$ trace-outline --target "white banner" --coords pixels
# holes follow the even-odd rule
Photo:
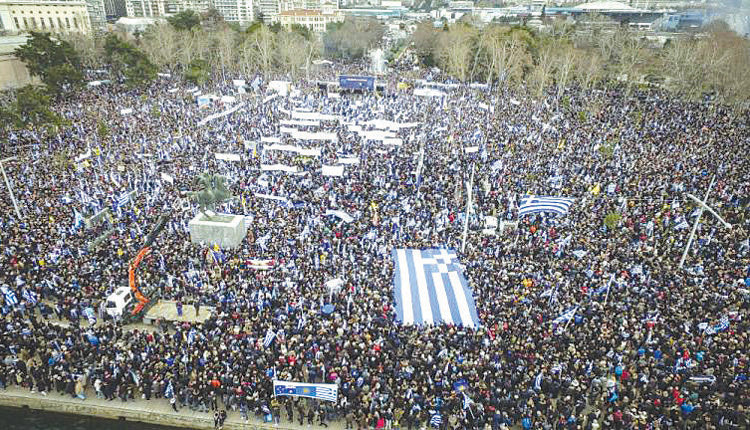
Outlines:
[[[255,198],[261,198],[273,200],[282,201],[287,201],[288,199],[284,197],[266,194],[260,193],[254,193]]]
[[[281,143],[281,138],[279,137],[272,137],[268,136],[270,137],[261,137],[260,141],[263,143]]]
[[[300,140],[310,140],[333,141],[337,141],[337,134],[332,132],[308,132],[302,131],[294,130],[290,132],[292,138]]]
[[[344,167],[343,165],[339,165],[329,166],[323,165],[322,168],[322,175],[324,176],[328,176],[339,177],[343,176],[344,171]]]
[[[387,138],[383,139],[383,144],[398,146],[400,146],[403,144],[403,140],[399,138]]]
[[[295,173],[298,172],[298,168],[295,166],[289,166],[281,164],[274,164],[272,165],[261,165],[261,171],[282,171],[291,173]]]
[[[161,175],[160,175],[162,180],[170,183],[171,184],[175,183],[174,182],[174,178],[170,175],[166,173],[161,173]]]
[[[208,122],[213,120],[219,118],[230,115],[244,106],[244,103],[240,103],[231,108],[219,113],[214,114],[210,115],[199,122],[198,121],[198,126],[202,126]]]
[[[306,149],[292,145],[274,144],[263,149],[267,150],[276,150],[294,152],[304,156],[321,156],[321,150],[318,148],[314,148]]]
[[[333,115],[325,114],[314,112],[308,112],[292,111],[290,116],[294,119],[308,120],[329,121],[337,121],[341,119],[341,117],[337,115]]]
[[[314,126],[316,127],[320,125],[319,121],[307,120],[282,120],[281,119],[280,124],[286,126]]]
[[[275,93],[273,94],[268,96],[263,99],[262,103],[265,104],[281,96],[277,93]]]
[[[127,115],[132,113],[133,111],[133,109],[131,108],[124,108],[126,109],[121,109],[120,112],[121,115]]]
[[[86,159],[91,157],[91,150],[89,149],[84,153],[83,153],[75,158],[75,162],[78,163]]]
[[[245,80],[233,80],[233,85],[236,87],[244,86],[245,84]]]
[[[327,216],[332,215],[337,217],[341,219],[345,222],[347,223],[351,223],[354,219],[354,218],[345,212],[340,210],[327,210],[325,214]]]
[[[240,155],[236,154],[226,153],[215,153],[215,156],[217,160],[231,161],[241,161],[241,159]]]
[[[337,159],[337,163],[342,164],[359,164],[360,160],[356,157],[340,157]]]
[[[373,130],[369,131],[364,131],[359,133],[364,140],[371,140],[382,141],[386,139],[392,139],[397,138],[396,134],[391,131],[386,131]]]

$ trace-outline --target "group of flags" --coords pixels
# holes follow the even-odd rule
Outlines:
[[[14,307],[19,304],[19,300],[16,294],[16,292],[6,285],[3,285],[0,289],[4,297],[4,301],[7,306]],[[34,292],[26,288],[24,288],[21,293],[22,297],[26,302],[30,306],[35,306],[38,302],[38,295]]]

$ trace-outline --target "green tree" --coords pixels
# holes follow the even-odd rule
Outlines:
[[[50,96],[46,94],[43,89],[30,85],[28,85],[17,90],[15,94],[15,99],[5,106],[0,108],[0,117],[3,121],[1,123],[10,128],[47,127],[56,128],[65,124],[64,119],[59,115],[50,109]]]
[[[191,30],[201,25],[201,17],[196,13],[192,10],[188,9],[172,16],[166,19],[176,30],[182,31],[187,30]]]
[[[154,65],[143,52],[139,51],[136,47],[113,34],[107,34],[104,46],[105,54],[105,58],[110,66],[114,75],[121,79],[127,86],[132,87],[139,86],[156,78],[157,69]]]
[[[109,135],[109,128],[106,123],[106,122],[99,118],[97,122],[97,134],[100,141],[102,141],[106,139]]]
[[[311,39],[312,35],[311,31],[309,27],[298,24],[292,24],[290,28],[291,31],[300,35],[304,38],[304,39],[309,41]]]
[[[81,62],[79,55],[68,42],[53,40],[48,33],[31,32],[31,36],[24,45],[16,48],[15,53],[16,57],[23,61],[32,76],[38,76],[47,87],[49,93],[56,96],[64,92],[73,90],[81,86],[83,82],[83,78]]]
[[[619,223],[621,219],[621,215],[618,213],[614,211],[612,211],[605,216],[604,221],[604,225],[611,231],[615,229]]]
[[[188,66],[184,73],[184,79],[189,82],[200,85],[207,81],[210,76],[210,71],[211,69],[209,64],[207,61],[200,59],[194,59]]]

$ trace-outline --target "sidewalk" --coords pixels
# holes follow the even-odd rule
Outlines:
[[[195,412],[186,407],[175,413],[165,399],[153,399],[148,401],[140,399],[124,402],[119,399],[111,401],[96,398],[92,393],[84,400],[52,393],[44,396],[39,393],[32,393],[28,390],[14,386],[4,390],[0,390],[0,405],[12,407],[27,407],[31,409],[60,413],[91,416],[107,419],[121,420],[195,429],[213,429],[213,414]],[[311,427],[301,426],[282,420],[281,424],[277,425],[265,423],[251,415],[247,423],[242,420],[239,412],[228,411],[228,417],[223,428],[227,430],[241,429],[296,430],[312,428],[318,429],[323,427],[315,426]],[[330,422],[328,429],[339,430],[344,428],[343,422]]]

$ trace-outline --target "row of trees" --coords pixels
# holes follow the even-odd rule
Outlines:
[[[750,67],[750,42],[734,33],[724,23],[713,23],[702,36],[669,40],[665,45],[618,26],[591,25],[584,31],[566,23],[551,23],[544,33],[535,33],[527,27],[492,24],[482,27],[464,22],[438,29],[428,22],[419,25],[410,38],[415,52],[422,63],[428,66],[436,65],[456,79],[463,81],[499,82],[508,86],[524,86],[533,94],[539,95],[552,87],[560,96],[564,88],[574,83],[585,88],[613,81],[622,82],[628,90],[634,85],[646,83],[661,85],[685,97],[696,99],[708,93],[729,104],[746,104],[750,88],[750,74],[743,72]]]
[[[422,66],[437,66],[457,80],[495,83],[509,87],[523,87],[533,95],[540,96],[552,90],[560,97],[566,87],[574,84],[584,88],[615,82],[623,83],[626,88],[646,82],[662,85],[687,98],[696,99],[708,93],[725,103],[745,106],[750,89],[750,43],[718,22],[703,36],[669,41],[659,48],[651,41],[616,25],[590,25],[583,31],[565,22],[551,22],[541,34],[523,26],[512,26],[493,23],[482,27],[469,21],[435,29],[431,21],[419,24],[407,43]],[[199,84],[217,75],[226,80],[236,76],[251,76],[259,72],[265,75],[283,75],[294,79],[309,73],[313,61],[323,56],[339,60],[355,60],[366,56],[369,50],[380,44],[384,33],[383,25],[375,20],[348,19],[342,23],[332,24],[321,38],[300,25],[287,30],[278,25],[254,24],[244,30],[228,25],[215,13],[200,15],[187,11],[150,27],[141,34],[132,35],[111,33],[103,37],[71,35],[57,41],[44,33],[33,33],[28,43],[15,53],[44,85],[40,88],[28,87],[16,92],[16,97],[0,99],[0,126],[24,127],[44,123],[59,127],[64,121],[48,109],[51,102],[83,86],[85,69],[108,69],[113,83],[138,87],[156,78],[157,70],[182,75],[187,81]]]
[[[144,32],[131,37],[120,35],[139,49],[159,69],[183,74],[186,79],[200,84],[214,72],[225,79],[238,75],[248,76],[260,72],[264,74],[281,74],[296,78],[308,71],[312,62],[325,55],[332,58],[351,60],[365,56],[367,51],[378,44],[383,34],[383,25],[376,20],[348,19],[344,22],[332,25],[322,38],[315,35],[306,27],[294,25],[288,30],[278,24],[268,25],[257,22],[242,30],[235,26],[226,24],[214,14],[198,15],[190,10],[169,18],[168,22],[154,24]],[[100,39],[82,35],[70,35],[67,40],[81,55],[82,61],[87,67],[94,68],[106,66],[109,60],[103,53],[106,48]]]

